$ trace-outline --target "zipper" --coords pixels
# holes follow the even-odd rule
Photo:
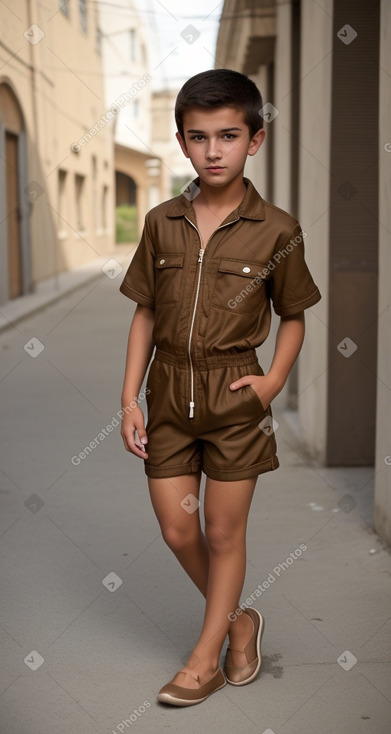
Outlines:
[[[190,367],[190,389],[189,418],[194,418],[194,409],[195,405],[194,398],[194,371],[191,353],[191,344],[195,318],[199,295],[201,279],[203,259],[205,250],[212,237],[218,230],[231,224],[239,220],[240,216],[238,218],[218,227],[212,234],[205,246],[205,248],[200,247],[197,261],[199,264],[197,285],[189,334],[188,345],[188,352]],[[201,246],[202,240],[199,230],[193,222],[185,216],[185,218],[197,231]]]
[[[191,323],[190,328],[188,344],[188,351],[190,364],[191,382],[189,410],[189,418],[194,418],[194,373],[192,360],[191,355],[191,343],[195,317],[199,294],[201,278],[202,266],[204,251],[206,251],[202,248],[199,249],[198,263],[200,263],[200,266],[198,270],[198,276],[197,287],[193,311]]]

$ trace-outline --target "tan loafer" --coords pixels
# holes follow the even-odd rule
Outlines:
[[[213,693],[217,691],[226,685],[226,680],[220,666],[214,675],[205,683],[201,686],[199,677],[195,671],[185,667],[179,672],[191,675],[198,684],[198,688],[189,688],[183,687],[177,684],[169,683],[164,686],[159,692],[157,696],[158,701],[178,706],[188,706],[200,703]]]
[[[233,666],[232,659],[231,648],[227,647],[224,669],[227,682],[233,685],[239,686],[247,684],[253,681],[260,670],[261,664],[261,642],[265,625],[264,617],[255,608],[246,608],[242,611],[253,620],[254,629],[253,633],[249,641],[244,648],[245,649],[236,652],[244,652],[248,662],[243,666]]]

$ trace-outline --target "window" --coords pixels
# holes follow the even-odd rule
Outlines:
[[[75,174],[75,193],[76,215],[76,229],[79,231],[85,231],[84,212],[84,206],[85,184],[85,177],[81,175]]]
[[[84,33],[87,33],[87,15],[86,0],[79,0],[79,13],[81,26]]]
[[[100,55],[102,55],[102,32],[98,25],[96,27],[95,50]]]
[[[94,154],[92,157],[92,196],[93,218],[95,231],[97,231],[99,226],[98,205],[98,182],[97,159]]]
[[[61,11],[63,14],[64,15],[69,18],[70,14],[69,4],[70,0],[59,0],[59,7]]]
[[[129,38],[130,58],[133,61],[137,60],[136,59],[136,30],[132,28],[129,32]]]
[[[59,168],[58,175],[58,232],[60,237],[66,237],[67,233],[66,227],[67,223],[68,214],[67,201],[67,171],[60,169]]]
[[[108,225],[107,215],[108,197],[108,186],[104,184],[102,191],[102,227],[104,231],[107,231]]]

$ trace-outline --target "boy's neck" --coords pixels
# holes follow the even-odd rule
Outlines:
[[[229,208],[233,210],[240,204],[246,192],[246,186],[243,179],[243,174],[241,174],[226,185],[220,188],[212,187],[202,181],[199,181],[200,193],[197,197],[197,203],[203,205],[211,209]]]

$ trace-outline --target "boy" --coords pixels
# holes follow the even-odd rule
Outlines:
[[[137,396],[153,351],[157,347],[147,378],[148,423],[145,430],[143,414],[139,406],[124,416],[121,433],[126,449],[144,460],[151,500],[164,539],[206,599],[205,614],[200,636],[185,666],[159,692],[157,700],[179,706],[198,704],[227,683],[239,686],[252,682],[260,669],[264,618],[254,607],[244,609],[242,614],[236,614],[245,576],[246,528],[248,513],[258,475],[279,468],[270,403],[281,390],[300,351],[304,335],[304,311],[322,298],[305,263],[303,237],[299,223],[289,214],[263,200],[243,172],[247,156],[257,153],[265,137],[261,116],[262,98],[254,82],[238,72],[223,69],[206,71],[189,79],[178,94],[175,111],[178,142],[198,176],[184,193],[148,212],[141,241],[119,290],[138,304],[130,329],[122,401],[125,407]],[[270,300],[280,319],[273,362],[266,375],[258,363],[255,350],[266,338],[270,328]],[[206,475],[204,503],[205,535],[201,529],[198,509],[201,469]],[[218,663],[226,635],[230,637],[223,673]]]

